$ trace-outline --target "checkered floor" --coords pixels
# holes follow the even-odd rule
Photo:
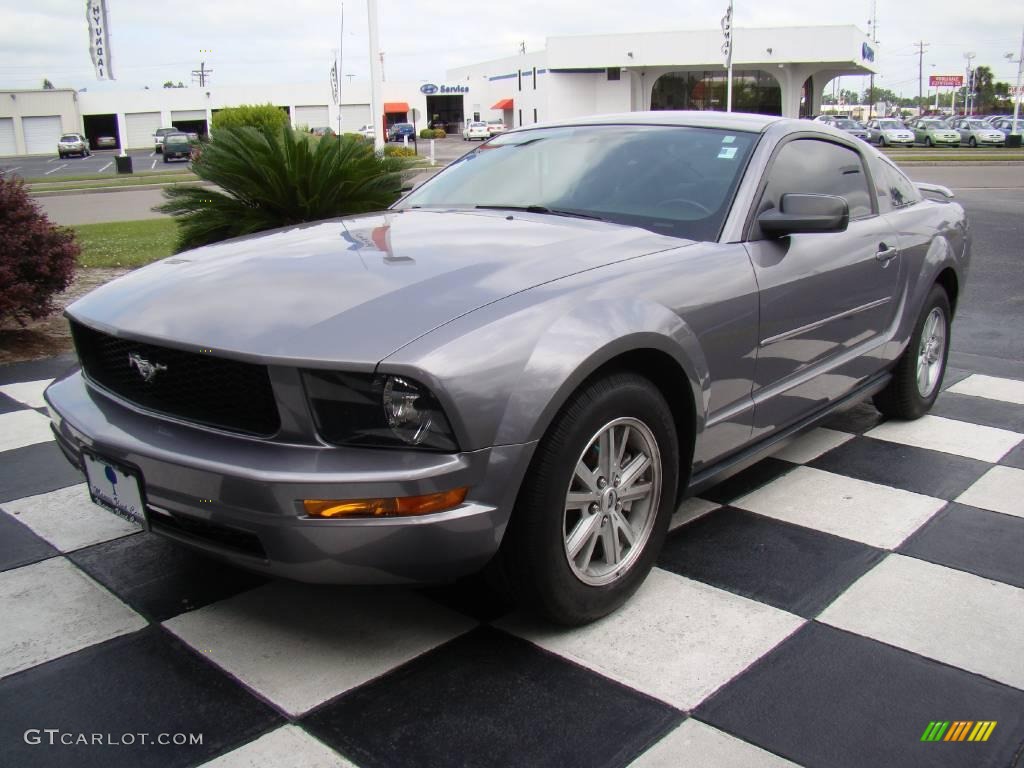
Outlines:
[[[51,440],[40,392],[63,361],[0,369],[0,488],[0,752],[4,765],[147,766],[702,766],[1018,766],[1024,739],[1024,382],[952,371],[933,414],[913,423],[884,423],[868,404],[847,412],[758,465],[682,506],[658,566],[635,598],[616,614],[583,630],[557,631],[491,603],[469,585],[423,590],[326,588],[271,581],[209,561],[129,525],[90,504],[83,485]],[[921,743],[921,735],[932,720],[997,721],[988,742]],[[202,743],[165,745],[181,733]]]

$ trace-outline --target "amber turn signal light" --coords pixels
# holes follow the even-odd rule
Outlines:
[[[346,500],[303,500],[303,506],[308,516],[320,518],[378,517],[414,516],[443,511],[457,506],[463,502],[468,492],[467,486],[452,490],[419,496]]]

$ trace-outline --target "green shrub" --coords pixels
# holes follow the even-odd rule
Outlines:
[[[432,138],[437,139],[442,139],[446,138],[446,130],[439,128],[433,129],[433,134]]]
[[[404,157],[375,155],[372,145],[346,134],[335,141],[312,141],[309,134],[299,134],[286,124],[275,131],[245,128],[219,130],[192,167],[197,176],[214,184],[216,188],[175,186],[163,191],[167,201],[158,209],[175,217],[179,224],[178,251],[282,226],[383,209],[400,197],[402,171],[409,165]]]
[[[241,105],[237,107],[224,108],[214,114],[212,120],[212,127],[214,131],[233,128],[250,127],[275,130],[290,123],[288,115],[285,111],[269,103],[262,105]]]
[[[422,128],[419,133],[419,138],[424,139],[429,139],[434,138],[434,129],[428,128]]]

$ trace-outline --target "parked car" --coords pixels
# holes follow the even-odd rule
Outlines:
[[[497,120],[488,120],[487,123],[488,133],[490,137],[505,132],[506,128],[502,118]]]
[[[915,185],[876,149],[828,126],[770,116],[705,112],[647,112],[587,118],[508,131],[462,157],[385,211],[298,225],[180,253],[103,285],[66,308],[81,369],[62,374],[44,393],[59,447],[84,472],[94,501],[158,534],[267,575],[316,582],[437,582],[472,573],[491,563],[525,604],[558,623],[580,624],[615,610],[641,585],[655,561],[679,500],[716,484],[839,409],[870,396],[886,416],[911,420],[927,413],[941,389],[954,313],[966,279],[971,243],[964,211],[941,186]],[[259,322],[238,309],[259,306]]]
[[[943,121],[933,118],[923,118],[914,123],[913,129],[916,142],[929,147],[934,146],[945,146],[960,147],[960,132],[947,127]]]
[[[834,118],[827,123],[840,130],[844,131],[857,138],[866,141],[870,141],[870,132],[861,127],[859,123],[849,118]]]
[[[163,143],[166,136],[173,133],[180,133],[179,129],[172,127],[168,128],[160,128],[153,134],[154,146],[154,152],[162,152]]]
[[[388,129],[387,140],[400,142],[407,138],[410,142],[416,139],[416,134],[414,126],[410,123],[398,123],[391,125]]]
[[[1005,134],[1001,131],[976,118],[966,118],[958,121],[955,126],[961,138],[961,143],[965,143],[972,148],[980,145],[991,146],[1001,146],[1005,144]]]
[[[164,135],[163,140],[163,159],[164,163],[168,163],[173,159],[179,159],[190,160],[191,158],[193,145],[186,133],[179,132]]]
[[[371,125],[364,125],[354,132],[361,135],[365,138],[371,140],[375,138],[375,128]]]
[[[85,157],[90,155],[89,147],[87,139],[81,134],[75,133],[62,134],[58,142],[58,154],[61,159],[65,158],[71,155],[77,155],[80,157]]]
[[[881,118],[869,121],[867,126],[870,136],[869,141],[881,146],[913,146],[915,140],[913,132],[907,129],[900,120],[892,118]]]
[[[1006,135],[1010,135],[1013,130],[1013,116],[1008,117],[1001,117],[996,120],[992,121],[991,126],[995,129],[1002,131]],[[1024,115],[1018,116],[1017,125],[1017,132],[1020,133],[1024,128]]]
[[[117,147],[117,140],[115,136],[104,135],[96,138],[95,145],[97,149],[108,149]]]
[[[467,123],[462,133],[463,140],[467,141],[471,141],[475,139],[485,140],[490,138],[490,132],[487,123],[479,121],[472,121]]]

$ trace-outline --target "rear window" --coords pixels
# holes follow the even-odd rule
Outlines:
[[[165,143],[170,144],[188,144],[189,142],[188,136],[184,134],[170,134],[165,137]]]
[[[67,134],[61,136],[60,141],[65,142],[71,142],[80,141],[80,136],[73,134]]]

